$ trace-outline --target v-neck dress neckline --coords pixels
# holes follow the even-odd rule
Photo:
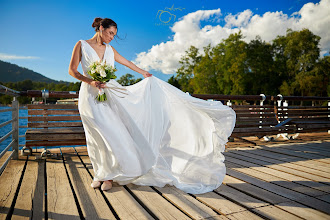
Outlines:
[[[106,46],[102,59],[101,59],[95,50],[88,42],[84,40],[82,40],[86,42],[85,43],[89,45],[89,46],[94,52],[99,59],[100,60],[104,61],[108,46],[106,43]]]

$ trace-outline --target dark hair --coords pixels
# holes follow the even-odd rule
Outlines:
[[[96,32],[99,31],[100,26],[102,25],[104,28],[105,29],[110,28],[112,26],[116,28],[118,33],[118,29],[117,25],[112,19],[106,18],[103,19],[99,17],[95,17],[92,26],[95,30]],[[118,37],[116,33],[115,37]]]

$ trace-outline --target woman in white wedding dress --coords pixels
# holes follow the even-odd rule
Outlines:
[[[132,183],[137,185],[158,186],[172,185],[188,193],[200,194],[214,190],[220,186],[226,173],[223,152],[226,144],[235,126],[236,114],[231,108],[218,101],[207,101],[193,97],[168,83],[139,68],[131,62],[122,57],[113,47],[107,44],[112,41],[117,32],[117,25],[112,19],[95,18],[93,23],[96,33],[91,39],[78,41],[74,48],[69,68],[69,74],[82,81],[79,93],[78,107],[85,132],[88,153],[94,170],[94,178],[91,186],[95,188],[101,186],[101,190],[110,190],[113,181],[121,185]],[[113,79],[105,84],[97,81],[93,81],[87,73],[90,64],[98,59],[114,66],[114,60],[143,75],[144,79],[130,86],[123,86]],[[104,90],[108,99],[104,102],[98,102],[95,98],[99,90]],[[80,62],[83,70],[83,75],[76,71]]]

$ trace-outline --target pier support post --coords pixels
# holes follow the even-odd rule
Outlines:
[[[14,159],[18,159],[19,147],[19,103],[17,99],[17,97],[13,97],[12,106],[13,109],[12,114],[12,119],[14,120],[12,123],[12,131],[13,129],[12,139],[14,142],[12,146],[12,150],[14,151],[13,158]]]

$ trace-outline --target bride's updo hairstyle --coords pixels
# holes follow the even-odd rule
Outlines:
[[[99,17],[95,17],[92,26],[95,30],[97,32],[98,32],[101,25],[102,25],[104,29],[106,29],[112,26],[116,28],[117,30],[117,34],[114,36],[117,37],[120,39],[117,35],[118,35],[118,29],[117,25],[112,19],[106,18],[103,19]]]

